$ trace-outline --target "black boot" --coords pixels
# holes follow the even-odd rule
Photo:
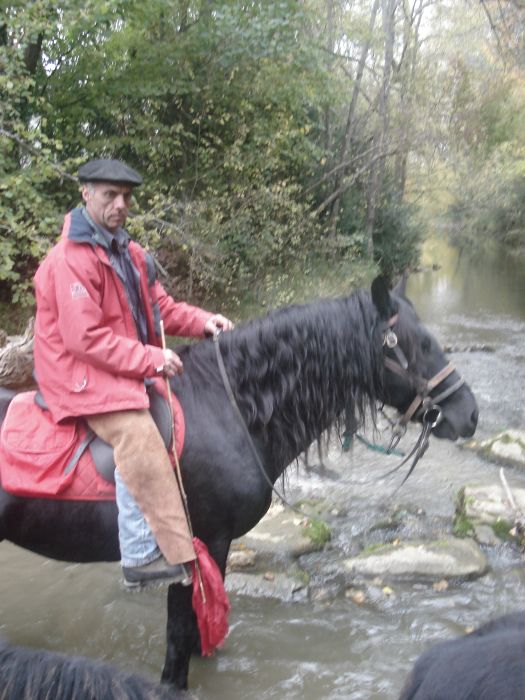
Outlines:
[[[169,564],[163,556],[160,557],[149,563],[141,566],[131,567],[122,567],[126,585],[130,587],[140,586],[142,584],[158,581],[166,581],[172,583],[180,583],[183,585],[190,585],[192,581],[191,571],[188,565],[184,564],[177,564],[173,565]]]

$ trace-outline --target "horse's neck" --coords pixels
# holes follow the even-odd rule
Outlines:
[[[280,469],[300,454],[328,428],[338,421],[344,410],[361,414],[376,396],[378,381],[377,354],[371,346],[371,330],[374,319],[370,301],[362,295],[288,309],[251,324],[232,336],[228,354],[229,373],[232,377],[235,395],[252,433],[264,442],[276,467]]]

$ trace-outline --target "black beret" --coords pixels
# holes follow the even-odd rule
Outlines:
[[[81,182],[89,182],[98,181],[113,182],[132,185],[133,186],[141,185],[143,181],[139,173],[121,161],[110,159],[97,159],[88,162],[79,168],[78,177]]]

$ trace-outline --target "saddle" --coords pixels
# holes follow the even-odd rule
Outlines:
[[[114,484],[115,480],[114,474],[116,467],[113,448],[90,429],[86,427],[86,435],[80,442],[64,470],[64,474],[69,474],[77,465],[84,451],[89,448],[93,462],[97,471],[103,479]],[[167,399],[160,394],[153,383],[148,383],[146,387],[150,403],[149,410],[168,450],[170,447],[173,435],[173,428],[172,419]],[[41,392],[37,390],[34,397],[35,403],[44,411],[48,411],[49,409]]]
[[[71,419],[55,425],[40,391],[18,393],[10,403],[0,434],[0,473],[3,489],[18,496],[54,498],[68,500],[115,500],[114,476],[115,465],[112,447],[97,436],[89,428],[83,419]],[[173,440],[173,423],[163,382],[153,379],[147,386],[151,414],[168,450]],[[179,457],[182,451],[185,430],[184,417],[179,403],[172,393],[172,405],[175,428],[175,443]]]

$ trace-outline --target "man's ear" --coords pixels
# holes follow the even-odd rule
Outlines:
[[[89,198],[90,190],[88,185],[84,184],[82,187],[81,192],[82,197],[85,203],[86,202],[87,203]]]
[[[393,316],[397,311],[397,305],[392,298],[389,290],[389,286],[386,278],[382,276],[378,276],[373,281],[371,287],[371,292],[372,300],[379,314],[380,318],[387,320]]]

